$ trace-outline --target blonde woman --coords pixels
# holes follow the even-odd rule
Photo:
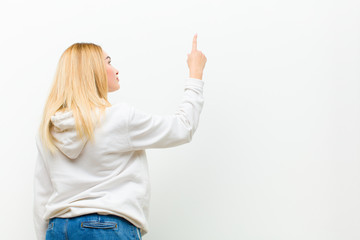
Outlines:
[[[173,147],[190,142],[197,128],[204,101],[202,74],[207,60],[204,54],[197,50],[197,34],[194,35],[192,46],[192,50],[188,57],[189,76],[184,82],[184,93],[183,98],[174,114],[165,116],[143,113],[125,102],[112,105],[108,102],[107,93],[120,89],[117,69],[111,65],[111,58],[100,46],[90,43],[76,43],[66,49],[59,60],[53,84],[44,107],[43,115],[36,141],[38,152],[34,182],[34,223],[38,239],[74,239],[78,240],[105,239],[140,239],[148,230],[148,216],[150,192],[147,161],[145,149]]]

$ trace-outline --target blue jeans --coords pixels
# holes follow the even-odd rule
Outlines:
[[[46,234],[46,240],[109,240],[141,240],[141,236],[140,229],[125,219],[114,215],[101,215],[94,213],[71,218],[53,218],[49,220],[48,228]]]

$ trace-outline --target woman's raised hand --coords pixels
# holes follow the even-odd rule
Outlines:
[[[187,61],[189,69],[189,74],[190,78],[194,78],[201,79],[202,81],[203,70],[205,66],[207,59],[203,53],[201,51],[197,50],[197,32],[194,36],[192,46],[192,50],[190,54],[187,54],[188,58]]]

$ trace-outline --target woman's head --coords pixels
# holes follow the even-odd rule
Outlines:
[[[71,88],[75,90],[79,89],[91,91],[96,89],[99,97],[107,97],[107,92],[111,92],[119,89],[117,78],[118,71],[111,64],[111,58],[100,46],[92,43],[75,43],[66,49],[59,60],[57,74],[58,78],[57,81],[64,81],[64,84],[67,84],[67,89]]]
[[[92,140],[93,132],[93,128],[95,124],[93,117],[94,110],[99,108],[100,112],[96,119],[97,121],[104,112],[106,107],[111,106],[107,98],[107,93],[113,91],[118,90],[119,86],[117,78],[118,71],[110,65],[107,53],[103,51],[100,46],[92,43],[75,43],[66,49],[61,56],[59,61],[57,67],[50,93],[45,104],[43,116],[40,128],[40,135],[46,146],[51,150],[56,150],[53,141],[50,130],[52,126],[51,117],[58,111],[72,111],[76,122],[76,128],[79,136],[83,137],[84,134]]]

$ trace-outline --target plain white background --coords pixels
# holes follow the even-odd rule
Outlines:
[[[175,1],[117,1],[80,0],[76,1],[18,1],[2,0],[0,4],[1,43],[0,48],[1,165],[0,169],[1,209],[0,227],[1,239],[35,239],[32,220],[32,185],[34,165],[37,152],[34,139],[60,54],[74,42],[92,42],[100,45],[112,58],[112,63],[119,71],[121,90],[109,94],[110,103],[125,101],[148,113],[173,114],[182,97],[184,79],[188,76],[187,55],[191,50],[192,36],[198,32],[198,48],[208,57],[203,76],[205,102],[198,129],[191,143],[173,148],[148,150],[152,192],[150,215],[150,232],[143,238],[147,240],[243,239],[250,240],[360,240],[360,2],[355,0],[316,0],[288,1],[284,0],[220,1],[191,0]]]

